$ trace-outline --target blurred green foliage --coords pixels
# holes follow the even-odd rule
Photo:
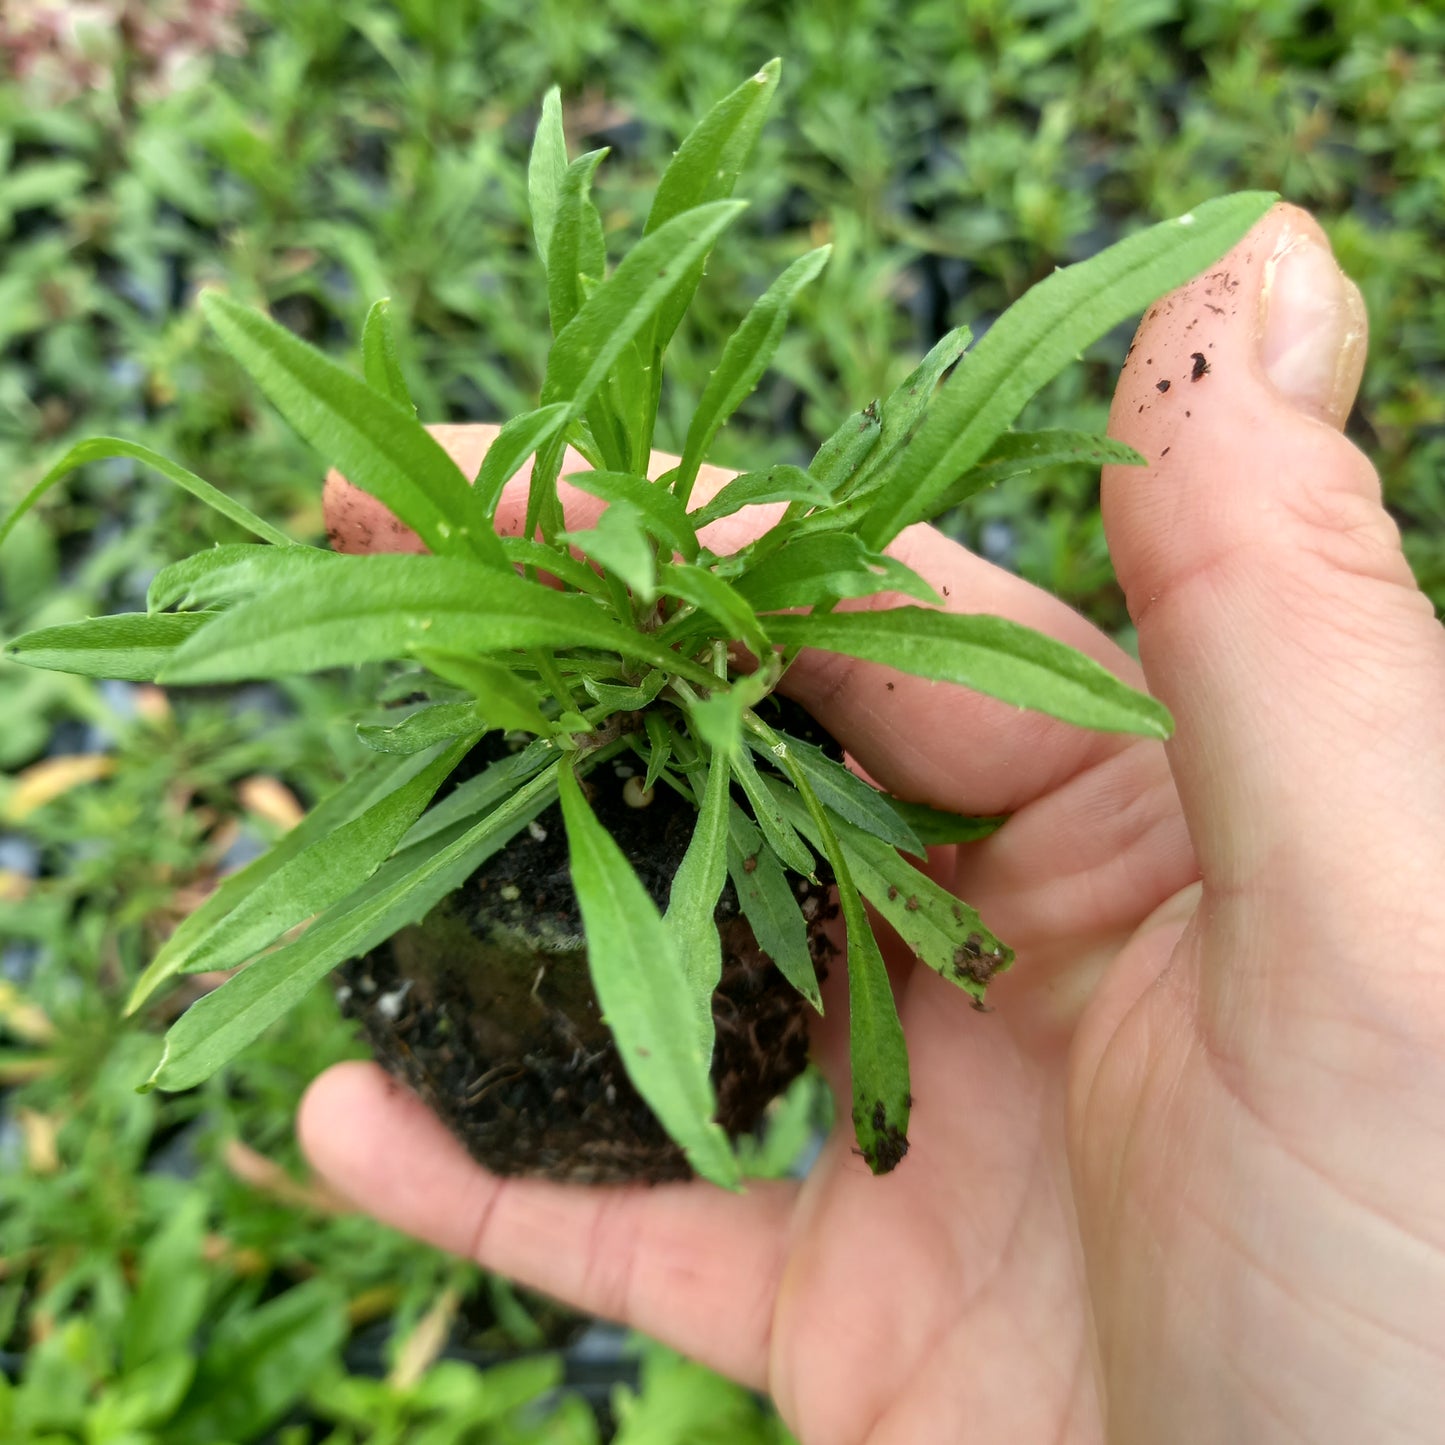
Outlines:
[[[610,145],[596,195],[617,240],[638,234],[659,166],[702,108],[773,54],[785,58],[781,98],[741,189],[753,208],[717,251],[698,306],[675,344],[659,442],[676,448],[721,341],[770,276],[809,245],[833,241],[833,263],[803,300],[772,375],[718,440],[717,462],[801,461],[842,416],[892,385],[950,324],[984,325],[1034,280],[1137,227],[1235,187],[1272,187],[1315,211],[1368,301],[1375,340],[1351,433],[1377,462],[1417,573],[1440,607],[1445,593],[1445,10],[1423,0],[825,0],[816,4],[440,0],[256,0],[208,30],[144,30],[140,0],[108,0],[121,19],[0,83],[0,510],[75,439],[110,432],[153,445],[308,539],[321,532],[318,467],[204,334],[193,301],[200,286],[221,285],[349,360],[369,301],[389,294],[406,329],[403,365],[426,420],[498,418],[535,402],[547,333],[544,289],[525,214],[524,162],[543,90],[561,84],[572,146]],[[329,719],[368,679],[175,697],[0,665],[0,1010],[0,1353],[27,1360],[19,1383],[0,1387],[0,1436],[94,1441],[208,1439],[593,1441],[598,1429],[576,1395],[556,1394],[553,1356],[575,1323],[308,1195],[288,1122],[307,1077],[354,1045],[322,996],[209,1087],[176,1099],[137,1095],[159,1016],[122,1023],[119,1002],[161,936],[214,878],[279,826],[254,779],[279,780],[308,803],[343,774],[357,743]],[[0,555],[0,632],[138,605],[154,569],[207,539],[235,540],[226,523],[153,476],[121,461],[96,465],[49,498]],[[1097,477],[1065,467],[981,500],[966,539],[1127,634],[1097,515]],[[730,1441],[783,1439],[747,1396],[667,1356],[648,1355],[639,1396],[613,1399],[623,1441],[707,1440],[699,1421],[731,1419]],[[346,1372],[370,1319],[394,1318],[381,1369],[443,1301],[453,1301],[452,1337],[492,1358],[527,1350],[522,1374],[495,1380],[443,1362],[403,1385]],[[1128,335],[1111,336],[1036,402],[1028,424],[1101,429]],[[319,1364],[237,1416],[222,1378],[242,1356],[265,1378],[268,1339]],[[190,1304],[148,1354],[131,1342],[152,1272],[165,1268]],[[104,757],[102,776],[23,773],[45,755]],[[27,4],[13,0],[0,23],[18,71]],[[247,1175],[237,1141],[286,1172]],[[778,1137],[802,1138],[796,1106]]]

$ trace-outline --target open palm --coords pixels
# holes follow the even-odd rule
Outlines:
[[[800,1438],[810,1443],[1434,1439],[1445,1404],[1445,919],[1438,881],[1445,869],[1445,655],[1439,626],[1410,578],[1369,468],[1336,432],[1359,373],[1359,302],[1325,306],[1318,231],[1301,213],[1280,207],[1218,268],[1150,313],[1118,392],[1113,432],[1155,459],[1151,470],[1106,477],[1105,524],[1139,631],[1144,670],[1062,605],[921,527],[902,536],[897,551],[959,610],[1000,612],[1073,643],[1167,701],[1180,723],[1171,746],[1089,734],[869,664],[806,654],[786,682],[874,779],[906,797],[1011,819],[985,842],[937,852],[930,866],[1018,949],[1018,964],[991,989],[989,1016],[898,947],[889,955],[914,1071],[912,1149],[895,1174],[875,1180],[839,1131],[805,1183],[756,1186],[740,1198],[700,1185],[590,1190],[485,1175],[417,1102],[369,1065],[346,1065],[317,1081],[300,1120],[307,1153],[335,1186],[376,1215],[596,1312],[625,1320],[772,1394]],[[834,990],[815,1044],[824,1067],[846,1091],[846,999]],[[330,510],[343,546],[365,501],[333,485]],[[442,438],[470,461],[491,434],[460,428]]]

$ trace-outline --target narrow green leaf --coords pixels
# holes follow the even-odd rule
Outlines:
[[[892,805],[889,799],[841,763],[827,756],[821,748],[780,730],[774,730],[783,741],[796,764],[808,778],[821,803],[843,819],[890,844],[921,857],[925,854],[924,845]],[[751,734],[750,741],[761,754],[773,761],[773,755],[761,739]]]
[[[30,631],[4,645],[4,655],[27,666],[96,677],[142,682],[154,680],[185,642],[225,613],[195,612],[178,614],[119,614]]]
[[[508,798],[559,756],[558,750],[549,741],[535,741],[520,750],[489,765],[479,774],[459,784],[424,812],[400,842],[398,859],[432,839],[474,819]]]
[[[849,416],[819,448],[807,468],[808,473],[835,497],[845,496],[849,484],[873,453],[882,435],[882,415],[875,401],[864,409]]]
[[[362,337],[363,374],[368,385],[375,391],[415,415],[416,411],[400,363],[390,312],[390,298],[380,298],[371,306],[364,323]]]
[[[772,794],[765,786],[748,751],[740,747],[730,759],[733,774],[742,788],[767,843],[783,865],[802,876],[815,878],[815,860],[806,845],[778,806]]]
[[[220,604],[227,604],[256,593],[284,579],[299,578],[334,561],[337,554],[309,546],[295,545],[284,547],[243,543],[218,545],[160,569],[147,590],[147,611],[154,612],[177,605],[189,610]]]
[[[696,559],[700,548],[696,533],[681,502],[661,483],[631,473],[596,470],[570,474],[564,479],[579,490],[610,502],[625,502],[640,513],[647,528],[653,535],[690,561]]]
[[[730,686],[716,688],[707,699],[687,701],[687,710],[693,732],[713,750],[732,760],[742,749],[744,714],[766,694],[769,684],[763,674],[755,673],[734,679]]]
[[[905,860],[893,847],[838,818],[829,818],[859,890],[921,961],[980,1001],[993,975],[1012,966],[1015,954],[984,925],[978,913]],[[776,782],[769,785],[790,820],[816,843],[821,843],[819,830],[800,801]]]
[[[831,492],[803,469],[789,464],[778,464],[765,471],[742,474],[724,486],[708,503],[689,514],[692,524],[699,529],[718,519],[735,513],[748,506],[780,502],[803,502],[813,506],[823,506],[831,501]]]
[[[650,745],[647,771],[644,780],[644,789],[650,791],[661,777],[673,752],[673,734],[668,724],[658,713],[652,711],[644,713],[644,725]]]
[[[666,674],[655,668],[648,673],[641,684],[636,686],[613,685],[588,677],[583,678],[583,687],[597,702],[619,711],[640,710],[655,700],[667,681]]]
[[[926,412],[944,372],[960,361],[972,339],[971,328],[964,326],[950,331],[928,352],[918,366],[887,398],[881,406],[881,429],[876,446],[872,449],[854,484],[845,489],[848,496],[868,493],[885,482],[891,474],[891,465],[899,455]]]
[[[555,403],[514,417],[504,425],[488,450],[477,476],[472,492],[473,527],[490,526],[505,485],[520,469],[523,463],[565,426],[570,408],[564,403]]]
[[[674,487],[680,500],[686,504],[701,465],[715,435],[755,387],[778,349],[795,296],[820,273],[830,254],[831,246],[824,246],[805,254],[786,268],[753,305],[725,345],[718,365],[709,378],[689,426]]]
[[[402,787],[434,760],[424,754],[411,757],[378,757],[370,760],[349,780],[333,791],[262,855],[222,881],[216,890],[180,924],[139,978],[126,1004],[126,1015],[133,1014],[160,985],[185,967],[183,962],[173,965],[173,960],[185,958],[202,938],[291,860]]]
[[[577,547],[591,560],[616,576],[644,603],[650,603],[656,597],[658,567],[655,548],[650,541],[643,514],[628,502],[615,502],[608,506],[591,529],[560,533],[560,539]]]
[[[381,500],[437,554],[470,553],[500,570],[506,565],[493,532],[469,527],[470,490],[455,463],[416,418],[273,321],[216,290],[203,293],[201,307],[223,343],[300,436],[360,488]]]
[[[737,588],[704,567],[663,564],[658,570],[660,587],[667,594],[684,600],[719,622],[731,635],[743,640],[760,660],[772,650],[769,638],[753,609]]]
[[[398,723],[389,724],[360,722],[356,728],[358,739],[375,752],[406,755],[417,753],[456,737],[481,734],[490,729],[476,702],[438,703],[418,709]]]
[[[617,624],[593,599],[559,592],[464,559],[395,554],[337,557],[336,564],[312,577],[282,584],[215,617],[204,647],[180,647],[163,672],[167,683],[196,683],[263,678],[410,656],[420,649],[453,653],[495,652],[516,648],[595,647],[662,667],[709,686],[712,674],[641,632]],[[181,626],[213,614],[161,615],[147,621]]]
[[[729,197],[759,133],[780,76],[781,62],[775,58],[715,105],[685,138],[660,180],[643,234],[650,236],[686,212]],[[702,273],[702,256],[684,262],[678,274],[684,278],[673,289],[657,316],[652,345],[660,351],[675,331],[692,298]]]
[[[147,1086],[174,1091],[194,1087],[215,1072],[295,1004],[336,965],[377,945],[403,925],[424,914],[444,891],[448,891],[549,802],[559,765],[555,765],[511,795],[502,805],[443,846],[413,850],[422,855],[399,868],[383,867],[367,886],[332,907],[297,940],[263,956],[187,1010],[168,1032],[163,1057]]]
[[[1018,415],[1027,401],[1097,338],[1203,270],[1243,236],[1277,199],[1273,193],[1247,192],[1207,201],[1190,213],[1131,236],[1087,260],[1059,270],[1027,292],[990,329],[939,395],[888,483],[866,515],[861,534],[869,545],[881,551],[907,524],[936,515],[939,501],[951,484],[977,462]]]
[[[145,446],[115,438],[97,437],[73,445],[43,476],[0,524],[0,546],[12,529],[50,489],[72,472],[89,462],[113,458],[130,458],[152,468],[250,533],[278,546],[293,546],[293,539],[191,472]]]
[[[1132,448],[1107,436],[1063,430],[1045,430],[1028,432],[1006,432],[995,441],[985,456],[942,492],[935,503],[935,515],[954,508],[973,495],[1007,479],[1062,463],[1081,462],[1093,465],[1147,465],[1147,459]]]
[[[580,416],[626,347],[652,319],[680,275],[709,248],[718,235],[742,212],[742,202],[716,202],[679,214],[634,246],[619,264],[611,277],[595,290],[551,347],[542,398],[544,404],[562,401],[569,403],[569,418]]]
[[[585,154],[567,168],[562,181],[547,256],[549,316],[554,335],[560,334],[581,308],[586,298],[585,281],[600,283],[606,276],[606,256],[602,222],[590,195],[591,181],[598,166],[608,152],[605,147]]]
[[[608,589],[605,580],[594,570],[562,548],[549,546],[523,537],[506,536],[501,539],[504,553],[512,565],[535,568],[538,574],[550,574],[578,591],[605,598]]]
[[[417,659],[438,677],[470,692],[478,701],[480,714],[491,727],[529,732],[542,736],[550,736],[556,729],[540,710],[535,690],[510,669],[502,664],[468,655],[423,648],[416,652]]]
[[[1007,821],[1007,816],[978,816],[962,815],[884,795],[891,806],[925,846],[938,846],[977,841],[991,835]]]
[[[179,973],[231,969],[243,964],[287,931],[349,896],[381,866],[473,743],[471,738],[450,746],[419,773],[354,818],[295,853],[204,932],[173,935],[147,969],[147,994]]]
[[[821,847],[833,868],[847,935],[850,1065],[852,1080],[852,1116],[859,1147],[873,1174],[890,1173],[908,1152],[907,1131],[912,1101],[906,1043],[885,963],[850,872],[847,858],[827,814],[797,764],[785,752],[778,755],[812,820]],[[781,799],[788,790],[775,785],[772,791]]]
[[[957,684],[1083,727],[1163,738],[1173,730],[1169,713],[1159,702],[1128,687],[1104,667],[1054,639],[1003,618],[977,614],[953,614],[908,606],[884,611],[770,617],[769,629],[774,641],[786,647],[813,647],[884,664],[901,672]]]
[[[559,793],[568,838],[570,862],[587,942],[592,981],[630,1080],[700,1175],[730,1189],[738,1186],[737,1165],[725,1134],[713,1120],[716,1101],[709,1073],[711,1047],[700,1044],[698,1018],[685,966],[678,956],[673,937],[626,857],[592,812],[572,771],[561,770]]]
[[[851,532],[835,532],[795,538],[768,555],[734,582],[735,589],[760,613],[788,608],[816,606],[843,598],[866,596],[886,591],[897,592],[923,601],[941,604],[942,599],[925,579],[896,559],[870,550]]]
[[[712,997],[722,976],[721,942],[715,918],[716,907],[727,877],[728,798],[730,774],[726,757],[715,751],[707,768],[697,819],[687,850],[673,878],[664,922],[686,971],[705,1046],[710,1057],[713,1039]]]
[[[743,912],[762,950],[821,1016],[824,1006],[808,941],[808,924],[781,864],[752,821],[735,804],[729,807],[728,869]]]
[[[531,152],[528,171],[529,207],[538,251],[546,265],[561,185],[568,166],[559,87],[554,86],[545,95]]]

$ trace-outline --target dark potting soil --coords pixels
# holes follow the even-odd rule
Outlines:
[[[630,1082],[593,993],[559,805],[553,805],[424,918],[341,969],[338,993],[344,1011],[359,1021],[380,1063],[419,1094],[477,1159],[493,1172],[595,1183],[689,1179],[692,1170]],[[807,1005],[759,947],[729,881],[715,913],[723,950],[723,974],[713,1002],[717,1033],[712,1069],[720,1122],[733,1138],[757,1127],[768,1104],[804,1069],[808,1053]],[[624,792],[637,760],[620,757],[587,775],[592,808],[634,866],[656,905],[665,910],[673,877],[684,855],[697,816],[690,802],[661,784],[646,807],[631,806]],[[833,950],[822,926],[836,911],[826,877],[817,885],[796,879],[820,976]],[[790,715],[781,721],[795,734],[838,749],[815,725]],[[474,773],[497,755],[490,748],[458,774]]]

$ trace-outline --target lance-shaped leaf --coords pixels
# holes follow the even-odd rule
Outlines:
[[[155,470],[248,532],[278,546],[294,546],[294,540],[194,474],[147,447],[117,438],[97,437],[77,443],[52,466],[0,524],[0,545],[12,529],[48,491],[76,469],[93,461],[127,457]]]
[[[619,711],[629,711],[643,709],[656,698],[668,680],[662,670],[654,669],[643,680],[641,684],[634,686],[607,683],[590,677],[583,677],[583,688],[598,702],[609,708]]]
[[[363,374],[367,383],[374,390],[414,415],[416,411],[401,366],[390,314],[390,298],[380,298],[371,307],[364,322],[362,337]]]
[[[690,423],[673,489],[684,504],[689,499],[696,476],[716,433],[753,390],[775,354],[785,330],[792,304],[798,292],[818,275],[830,255],[831,246],[825,246],[805,254],[786,268],[750,309],[725,346],[718,365],[711,374]]]
[[[506,483],[516,474],[524,462],[566,425],[570,411],[565,403],[556,403],[512,418],[505,424],[488,450],[479,470],[472,493],[473,526],[489,528]]]
[[[853,533],[837,532],[796,538],[765,557],[734,582],[735,588],[759,612],[771,612],[785,608],[810,607],[840,599],[871,595],[885,591],[899,592],[926,602],[943,602],[929,583],[897,559],[871,551]]]
[[[631,473],[595,470],[588,472],[570,474],[564,479],[578,489],[609,502],[625,502],[639,512],[648,531],[690,561],[698,557],[699,545],[696,533],[681,502],[660,483]]]
[[[559,334],[582,307],[589,283],[600,283],[606,274],[606,256],[602,222],[590,195],[591,182],[598,165],[608,153],[606,147],[585,154],[567,168],[561,184],[547,256],[548,297],[550,321],[554,334]]]
[[[750,754],[739,747],[730,760],[734,775],[745,794],[768,845],[785,866],[806,877],[814,878],[815,861],[807,846],[782,811],[760,776]]]
[[[479,774],[461,783],[425,812],[402,839],[400,857],[438,835],[451,833],[461,824],[467,824],[507,798],[559,757],[558,750],[546,740],[533,742],[518,752],[491,764]]]
[[[880,409],[881,430],[875,446],[869,450],[866,462],[843,492],[850,497],[864,496],[885,484],[892,474],[894,464],[925,414],[944,372],[961,360],[972,340],[972,330],[966,326],[952,330],[930,349],[918,366],[885,400]]]
[[[820,846],[833,868],[846,928],[849,995],[849,1036],[853,1123],[861,1152],[875,1175],[891,1172],[908,1152],[907,1131],[912,1101],[907,1048],[885,963],[848,867],[848,861],[828,815],[795,762],[784,753],[779,757],[812,820]],[[774,787],[780,798],[788,790]]]
[[[657,562],[655,546],[650,541],[643,514],[627,502],[615,502],[604,511],[592,529],[559,533],[559,539],[578,547],[588,558],[616,576],[643,602],[652,602],[657,592]]]
[[[534,569],[537,574],[550,574],[578,591],[585,592],[604,598],[609,591],[605,578],[564,549],[550,546],[522,537],[506,536],[501,539],[504,553],[509,561],[515,565]]]
[[[696,823],[684,857],[673,878],[664,921],[687,973],[702,1039],[710,1054],[713,1040],[712,997],[722,975],[721,941],[715,918],[716,907],[727,877],[728,796],[730,777],[726,756],[715,751],[707,767]]]
[[[1023,295],[988,331],[937,398],[892,475],[865,517],[860,536],[879,551],[909,523],[936,515],[939,500],[953,482],[984,456],[994,440],[1012,424],[1027,401],[1095,340],[1169,290],[1188,281],[1235,244],[1278,198],[1273,193],[1248,192],[1207,201],[1190,213],[1131,236],[1091,258],[1057,271]]]
[[[167,1033],[164,1053],[147,1086],[177,1091],[195,1086],[215,1072],[288,1011],[337,964],[366,951],[423,914],[547,804],[555,787],[557,765],[518,790],[494,811],[443,844],[438,838],[383,866],[368,884],[326,911],[299,939],[264,955],[186,1011]]]
[[[943,682],[957,683],[1016,705],[1042,712],[1082,727],[1164,738],[1173,730],[1170,716],[1161,703],[1128,687],[1104,667],[1054,639],[1003,618],[978,614],[955,614],[908,606],[884,611],[770,617],[769,629],[774,641],[786,647],[813,647],[879,663],[903,672]]]
[[[920,857],[925,853],[924,845],[894,807],[892,801],[841,763],[827,756],[821,748],[782,731],[777,732],[797,765],[807,777],[820,801],[841,818],[890,844]],[[753,746],[766,757],[773,760],[773,754],[757,735],[749,735]]]
[[[498,542],[490,530],[478,531],[469,526],[470,495],[466,481],[448,454],[407,409],[387,399],[278,324],[217,291],[203,293],[202,310],[222,341],[292,427],[355,485],[379,499],[437,554],[470,553],[500,569],[506,566]]]
[[[545,95],[531,151],[528,170],[529,207],[537,246],[542,259],[546,263],[561,188],[568,165],[559,88],[554,86]]]
[[[702,1045],[691,985],[669,929],[622,851],[593,814],[572,771],[563,768],[559,778],[559,793],[568,840],[570,863],[587,943],[592,982],[630,1080],[699,1174],[727,1188],[738,1186],[738,1168],[725,1134],[713,1119],[716,1101],[709,1073],[711,1047]]]
[[[761,948],[789,981],[821,1015],[823,1004],[808,940],[808,924],[782,866],[752,821],[735,805],[729,805],[728,869],[742,910]]]
[[[679,277],[710,247],[718,235],[742,212],[743,203],[717,202],[678,214],[631,249],[608,280],[598,287],[555,341],[550,352],[542,397],[543,404],[567,401],[569,420],[580,415],[626,348],[655,315]]]
[[[659,183],[645,227],[645,235],[652,235],[689,210],[729,197],[759,133],[779,80],[781,61],[774,59],[715,105],[683,140]],[[702,273],[702,256],[686,262],[652,329],[652,347],[659,350],[666,346],[691,301]]]
[[[849,416],[818,449],[807,468],[810,475],[837,497],[845,495],[849,485],[872,455],[882,436],[882,417],[879,405],[875,402]]]
[[[721,624],[731,635],[743,640],[761,660],[771,649],[767,634],[751,606],[735,587],[705,568],[663,564],[659,569],[659,586],[668,594],[688,602]]]
[[[256,593],[283,580],[301,577],[333,563],[338,555],[319,548],[297,545],[282,548],[260,544],[243,543],[218,545],[160,569],[147,590],[147,609],[152,612],[179,605],[191,610],[216,604],[226,604]]]
[[[510,669],[501,664],[473,656],[422,648],[415,655],[428,669],[444,680],[469,691],[478,701],[480,714],[491,727],[524,731],[546,736],[554,732],[555,727],[540,710],[536,690]]]
[[[836,817],[829,817],[856,886],[921,961],[980,1001],[993,975],[1012,965],[1014,953],[985,926],[978,913],[911,865],[888,844]],[[792,823],[820,845],[822,834],[800,800],[785,787],[769,779],[769,787]]]
[[[182,921],[137,981],[125,1009],[131,1015],[165,980],[184,967],[183,960],[195,944],[291,860],[409,782],[434,759],[422,754],[410,757],[378,757],[366,762],[352,777],[322,800],[263,854],[223,880],[201,906]]]
[[[42,669],[137,682],[154,681],[184,643],[223,614],[214,611],[176,614],[119,614],[34,630],[10,641],[3,653],[16,662]]]
[[[205,647],[179,647],[163,673],[167,682],[196,683],[262,678],[410,656],[420,649],[461,653],[530,648],[595,647],[660,666],[708,686],[715,680],[707,670],[671,651],[646,634],[614,622],[594,600],[574,594],[564,594],[518,577],[509,569],[500,573],[463,559],[394,554],[337,557],[335,565],[299,581],[286,581],[216,617]],[[181,619],[211,614],[158,615],[149,621],[181,623]]]
[[[137,986],[132,1006],[175,975],[188,972],[232,969],[247,961],[287,931],[352,894],[388,857],[471,745],[470,739],[447,748],[421,771],[356,816],[293,853],[204,930],[177,931],[156,956]]]
[[[1008,820],[1006,815],[984,816],[962,815],[889,796],[888,804],[907,824],[925,846],[938,846],[977,841],[993,834]]]
[[[443,702],[420,708],[398,722],[388,724],[365,722],[357,724],[357,736],[366,746],[377,752],[406,755],[419,752],[454,738],[485,733],[491,725],[475,702]]]
[[[764,471],[742,474],[727,484],[706,504],[690,513],[690,521],[699,529],[714,521],[737,512],[750,505],[799,501],[815,506],[824,506],[831,500],[831,493],[804,469],[788,464],[778,464]]]
[[[1066,430],[1044,430],[1028,432],[1006,432],[995,441],[983,458],[943,491],[935,504],[935,515],[952,509],[973,495],[1007,479],[1062,463],[1081,462],[1093,465],[1147,465],[1147,460],[1134,449],[1109,437]]]

